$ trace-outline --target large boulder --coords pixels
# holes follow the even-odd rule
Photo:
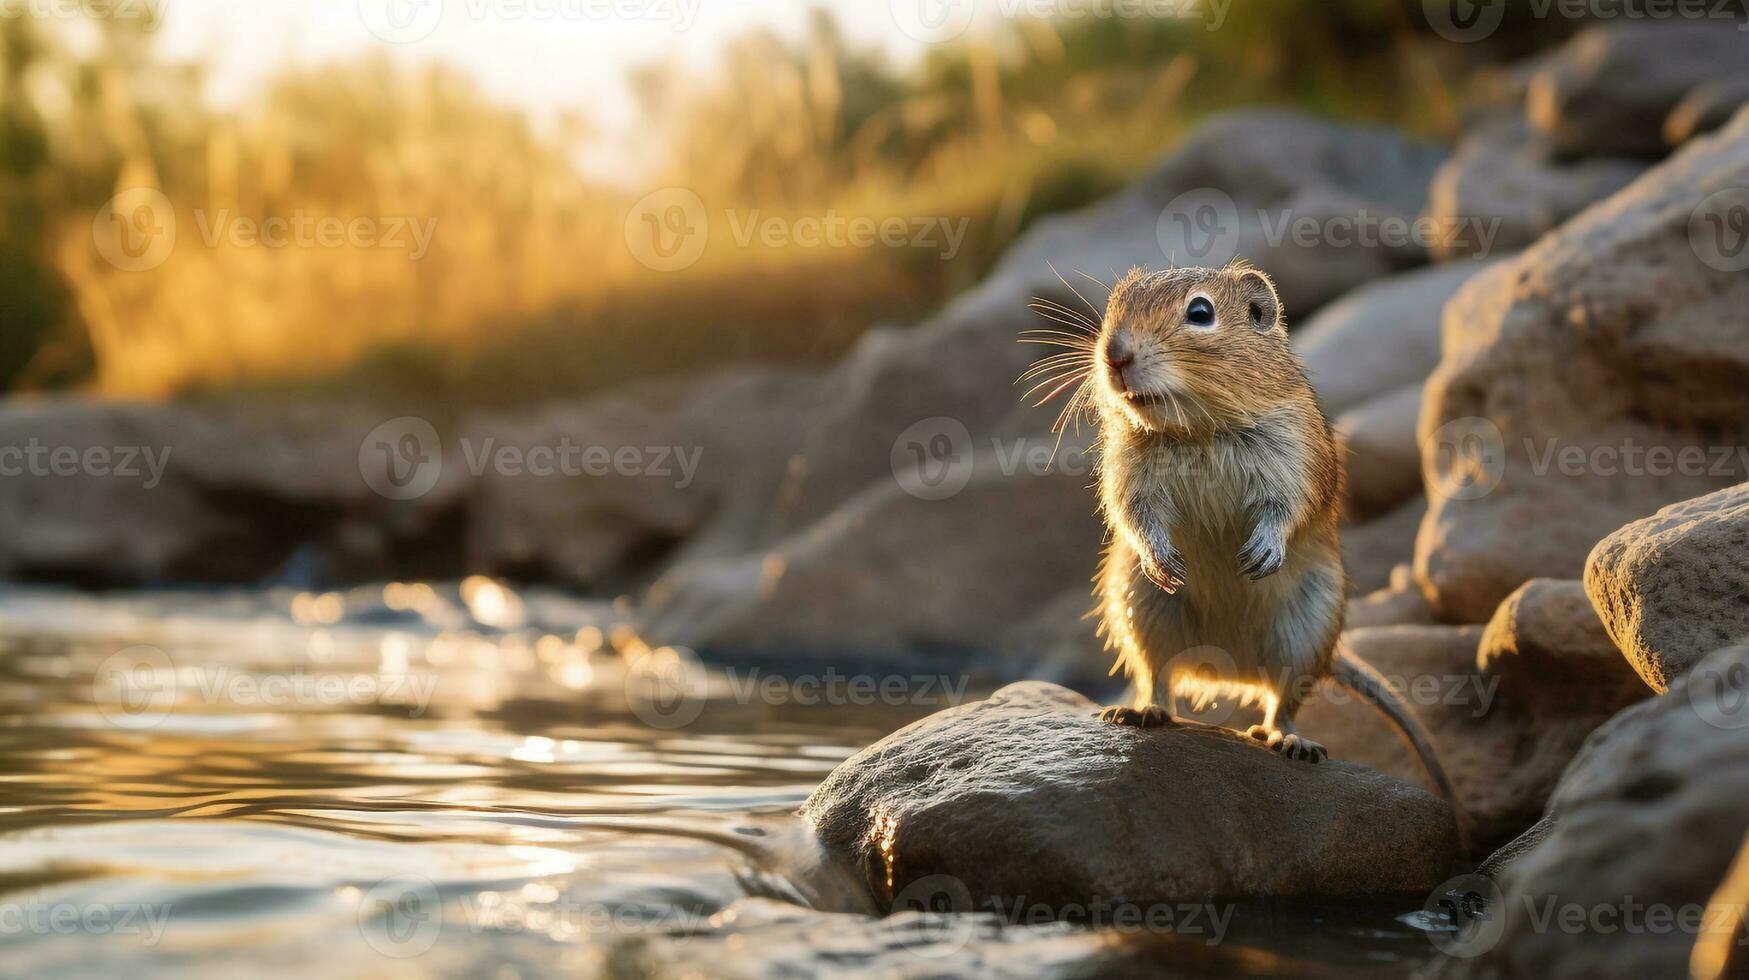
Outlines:
[[[1565,978],[1686,976],[1697,938],[1713,927],[1738,928],[1728,909],[1708,909],[1749,829],[1749,714],[1744,714],[1742,677],[1749,668],[1749,648],[1718,652],[1672,684],[1668,693],[1629,708],[1595,731],[1563,776],[1548,805],[1549,828],[1540,841],[1509,862],[1498,877],[1498,891],[1454,943],[1463,958],[1449,963],[1451,975]]]
[[[831,852],[861,872],[878,900],[890,903],[918,882],[949,881],[978,909],[1019,899],[1058,909],[1095,900],[1146,904],[1212,897],[1363,895],[1425,890],[1445,878],[1455,846],[1450,810],[1433,795],[1376,772],[1340,761],[1314,765],[1287,760],[1237,733],[1192,723],[1147,730],[1101,722],[1096,704],[1054,685],[1031,682],[1006,686],[988,700],[949,709],[904,728],[845,761],[811,796],[801,811]]]
[[[1603,617],[1603,624],[1639,675],[1655,690],[1666,691],[1672,680],[1716,649],[1749,641],[1749,485],[1743,485],[1665,507],[1652,516],[1623,527],[1597,544],[1585,567],[1585,588]]]
[[[1465,287],[1446,307],[1442,362],[1428,382],[1420,432],[1430,510],[1417,538],[1417,575],[1445,621],[1485,623],[1501,600],[1529,578],[1577,579],[1593,545],[1615,529],[1664,505],[1740,482],[1747,475],[1741,455],[1713,453],[1711,447],[1749,444],[1749,280],[1689,237],[1697,209],[1715,191],[1749,184],[1749,113],[1718,134],[1694,142],[1621,193],[1581,214],[1514,261],[1491,269]]]
[[[1557,152],[1575,156],[1598,154],[1657,155],[1665,150],[1664,127],[1671,110],[1700,84],[1749,75],[1749,34],[1740,30],[1734,20],[1714,18],[1698,20],[1624,21],[1588,28],[1540,66],[1530,82],[1527,105],[1532,123],[1546,135]]]
[[[1431,190],[1429,216],[1451,234],[1443,235],[1433,254],[1440,259],[1500,255],[1521,249],[1587,207],[1623,189],[1646,169],[1644,161],[1613,157],[1564,159],[1521,118],[1511,116],[1482,124],[1466,135],[1452,158],[1437,173]]]
[[[1485,263],[1454,263],[1402,273],[1359,287],[1318,312],[1294,333],[1292,343],[1303,361],[1324,413],[1333,418],[1380,396],[1413,384],[1422,384],[1439,362],[1442,311],[1447,301],[1472,278],[1489,266]]]

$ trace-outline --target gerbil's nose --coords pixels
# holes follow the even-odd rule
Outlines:
[[[1122,371],[1135,362],[1135,354],[1121,335],[1114,334],[1107,342],[1104,349],[1104,357],[1113,381],[1120,387],[1126,387]]]

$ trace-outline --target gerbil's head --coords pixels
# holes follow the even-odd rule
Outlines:
[[[1093,354],[1094,402],[1108,421],[1120,419],[1146,431],[1201,435],[1243,423],[1307,390],[1303,372],[1289,345],[1281,302],[1271,280],[1262,272],[1238,261],[1222,269],[1186,268],[1147,274],[1134,269],[1114,287]]]

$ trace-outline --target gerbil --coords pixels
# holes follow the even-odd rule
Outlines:
[[[1222,269],[1189,268],[1146,274],[1134,269],[1115,285],[1096,337],[1047,331],[1075,350],[1040,363],[1039,373],[1066,367],[1059,390],[1081,380],[1063,416],[1090,408],[1098,418],[1098,489],[1110,539],[1096,583],[1101,632],[1134,685],[1134,705],[1105,708],[1101,717],[1116,724],[1150,727],[1175,723],[1166,704],[1174,692],[1217,694],[1263,705],[1264,719],[1248,733],[1288,757],[1317,763],[1327,751],[1294,729],[1294,715],[1317,682],[1329,677],[1381,708],[1409,739],[1447,800],[1456,801],[1425,734],[1385,678],[1338,646],[1345,613],[1345,579],[1337,530],[1342,473],[1337,446],[1300,362],[1290,348],[1280,299],[1269,276],[1241,262]],[[1040,308],[1066,323],[1067,307]]]

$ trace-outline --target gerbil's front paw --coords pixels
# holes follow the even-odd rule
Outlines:
[[[1281,569],[1286,560],[1286,544],[1284,536],[1279,532],[1260,526],[1249,538],[1239,552],[1237,558],[1240,572],[1254,581],[1270,576]]]
[[[1187,571],[1182,555],[1174,548],[1168,546],[1160,550],[1158,555],[1143,555],[1140,564],[1143,574],[1158,587],[1169,594],[1173,594],[1185,584]]]
[[[1101,711],[1099,717],[1106,722],[1118,725],[1146,728],[1161,727],[1172,724],[1173,720],[1169,712],[1160,705],[1154,704],[1141,708],[1118,706],[1108,707]]]

